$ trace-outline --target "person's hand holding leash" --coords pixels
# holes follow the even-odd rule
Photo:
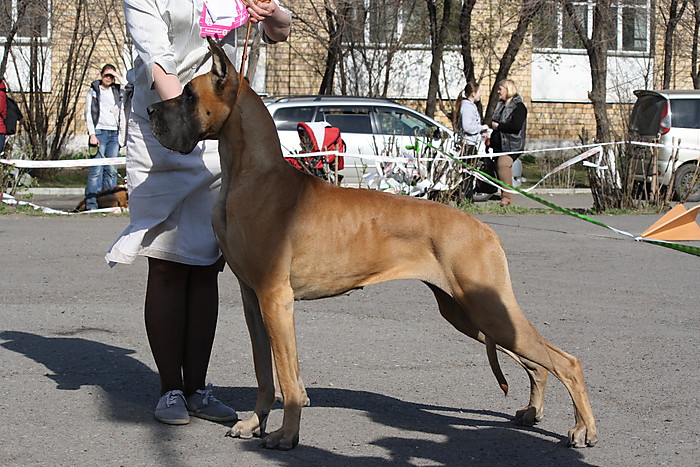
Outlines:
[[[278,9],[277,5],[275,2],[267,0],[258,1],[256,0],[243,0],[247,7],[248,11],[250,15],[250,22],[255,23],[260,22],[273,15],[275,10]]]
[[[289,35],[291,24],[291,18],[286,12],[279,8],[278,4],[274,1],[268,0],[243,0],[247,7],[250,17],[249,22],[254,23],[263,22],[263,26],[268,37],[274,41],[278,42],[285,41]]]

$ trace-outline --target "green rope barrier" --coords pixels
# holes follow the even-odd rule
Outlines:
[[[644,238],[640,236],[636,236],[612,227],[592,218],[570,210],[546,200],[528,192],[512,186],[484,172],[479,170],[445,151],[430,144],[416,140],[415,145],[405,147],[419,153],[420,149],[419,143],[426,147],[434,150],[444,155],[463,166],[468,170],[481,175],[501,187],[513,190],[526,197],[557,211],[610,230],[619,234],[631,237],[637,241],[648,243],[655,245],[698,256],[700,256],[700,247],[683,244]]]

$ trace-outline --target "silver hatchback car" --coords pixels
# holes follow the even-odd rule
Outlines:
[[[292,154],[300,152],[300,142],[297,127],[298,122],[325,122],[340,129],[342,138],[346,145],[346,152],[350,154],[377,155],[401,157],[413,155],[413,151],[405,147],[414,143],[416,137],[423,139],[428,138],[438,145],[453,138],[453,131],[440,123],[412,109],[387,99],[359,97],[310,95],[306,96],[267,97],[263,99],[275,122],[284,154]],[[345,168],[341,171],[345,184],[358,186],[362,174],[366,172],[368,166],[373,167],[373,162],[350,156],[345,156]]]

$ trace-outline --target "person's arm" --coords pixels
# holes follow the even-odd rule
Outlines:
[[[85,118],[87,129],[89,136],[89,144],[95,146],[99,145],[99,142],[96,137],[95,133],[95,129],[94,122],[92,116],[92,89],[86,93],[85,108]]]
[[[267,2],[261,1],[246,0],[250,17],[250,22],[255,23],[262,22],[263,28],[268,38],[275,42],[281,42],[287,39],[291,30],[291,17],[289,13],[279,7],[279,5],[273,0]]]
[[[173,74],[166,73],[164,69],[157,63],[153,63],[153,68],[154,88],[162,100],[165,100],[179,96],[182,92],[182,86],[177,76]]]
[[[125,17],[129,33],[140,58],[145,64],[149,79],[161,98],[165,100],[181,94],[182,87],[177,76],[177,72],[174,58],[175,54],[169,39],[168,25],[164,22],[156,6],[156,2],[152,0],[124,0]]]
[[[461,116],[462,120],[462,128],[464,132],[471,136],[476,135],[481,132],[482,128],[480,121],[480,117],[477,109],[475,105],[471,105],[465,101],[462,104]]]
[[[7,94],[6,96],[7,89],[3,81],[0,79],[0,134],[5,134],[7,130],[5,125],[5,121],[7,117]],[[0,146],[0,152],[2,152],[2,148]]]
[[[518,103],[515,107],[510,117],[507,121],[500,122],[497,129],[503,133],[509,133],[514,134],[519,132],[522,128],[526,120],[527,116],[527,110],[524,104]]]

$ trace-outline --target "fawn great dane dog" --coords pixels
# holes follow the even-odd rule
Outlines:
[[[584,384],[581,361],[548,343],[527,320],[516,301],[510,280],[505,253],[498,237],[488,226],[458,209],[430,201],[363,189],[341,188],[295,169],[283,159],[275,124],[259,96],[242,80],[218,44],[209,40],[214,62],[210,72],[187,83],[181,96],[150,106],[149,111],[153,133],[166,148],[186,154],[202,139],[219,139],[223,186],[213,211],[213,223],[223,255],[240,283],[246,319],[252,343],[258,393],[253,416],[234,425],[228,435],[243,438],[262,436],[264,448],[291,449],[298,444],[301,412],[307,397],[299,371],[294,320],[294,301],[335,296],[376,283],[397,279],[418,279],[434,292],[441,315],[458,330],[486,345],[488,360],[504,392],[508,388],[495,356],[498,347],[525,367],[531,381],[530,402],[515,414],[517,423],[531,425],[542,418],[547,375],[550,371],[566,386],[574,404],[575,424],[568,434],[569,444],[576,447],[593,446],[597,441],[596,425]],[[283,396],[284,412],[282,428],[266,434],[266,421],[275,397],[275,370]]]

